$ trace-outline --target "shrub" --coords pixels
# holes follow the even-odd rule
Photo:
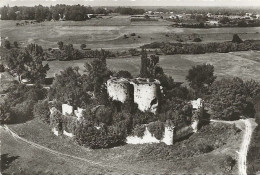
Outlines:
[[[242,43],[243,42],[238,35],[239,34],[234,34],[233,37],[232,42],[237,43]]]
[[[71,116],[64,116],[63,114],[62,119],[62,128],[63,132],[65,130],[67,132],[73,133],[74,134],[76,130],[78,124],[77,121],[77,117]]]
[[[159,121],[154,122],[150,123],[147,125],[148,130],[156,139],[161,140],[163,136],[165,128],[164,123]]]
[[[203,41],[199,38],[196,38],[192,41],[196,42],[200,42]]]
[[[33,113],[34,117],[37,117],[44,121],[44,122],[49,123],[50,123],[50,113],[48,101],[46,98],[45,100],[41,100],[36,103],[34,107]]]
[[[129,52],[132,56],[136,56],[140,55],[140,53],[137,49],[133,48],[132,48],[128,50]]]
[[[133,135],[139,137],[143,137],[144,135],[144,134],[146,127],[145,125],[139,125],[135,126],[135,127],[133,131]]]
[[[134,33],[129,34],[132,36],[136,36],[136,34]]]
[[[110,127],[110,128],[105,127],[107,126],[103,126],[99,129],[98,129],[91,124],[89,124],[81,123],[76,129],[75,133],[76,137],[76,141],[81,145],[92,148],[93,149],[104,148],[108,148],[120,145],[124,143],[125,137],[122,135],[117,133],[114,128]]]
[[[82,50],[86,48],[86,44],[81,44],[80,48],[82,49]]]
[[[113,112],[111,108],[105,106],[102,106],[98,107],[98,108],[95,113],[95,117],[98,123],[100,122],[102,123],[109,124],[107,125],[111,124],[112,120],[112,112]]]
[[[13,43],[15,48],[18,48],[18,45],[17,41],[13,41],[15,42]]]
[[[10,114],[9,122],[11,123],[16,122],[23,122],[33,117],[34,104],[39,100],[43,100],[46,96],[46,89],[44,89],[40,86],[36,85],[37,86],[26,86],[22,84],[14,84],[8,89],[7,94],[7,98],[4,99],[4,103],[5,105],[4,109],[6,109],[5,111],[6,114]],[[9,107],[9,108],[6,107],[10,106]]]
[[[62,115],[60,111],[56,110],[54,110],[52,114],[50,116],[50,126],[51,128],[55,128],[58,129],[59,132],[62,132]]]
[[[0,72],[5,72],[5,69],[3,64],[0,64]]]
[[[203,144],[199,144],[199,151],[202,153],[207,153],[213,151],[214,149],[211,145]]]
[[[22,122],[32,118],[33,117],[33,113],[34,101],[30,100],[27,100],[20,103],[13,107],[11,107],[11,116],[12,122]]]
[[[225,160],[224,160],[223,164],[224,168],[223,166],[225,172],[230,172],[235,165],[236,164],[236,160],[234,159],[230,156],[226,156]]]
[[[122,78],[129,78],[129,79],[133,78],[130,72],[129,71],[121,70],[117,72],[116,76]]]
[[[7,40],[4,41],[4,46],[6,49],[10,49],[11,47],[11,45],[9,41]]]

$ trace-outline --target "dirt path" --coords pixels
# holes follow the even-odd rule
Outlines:
[[[238,163],[238,169],[239,175],[247,175],[247,162],[246,164],[247,158],[247,154],[251,139],[252,133],[253,133],[253,129],[252,125],[250,121],[250,119],[246,119],[242,120],[242,119],[238,121],[229,121],[215,120],[211,120],[211,122],[219,122],[224,123],[235,124],[240,121],[242,121],[243,122],[245,126],[243,138],[242,145],[241,143],[240,149],[238,153],[239,154]]]
[[[4,129],[12,135],[14,139],[18,141],[19,140],[24,142],[35,148],[46,151],[47,152],[61,157],[73,159],[86,162],[90,164],[95,165],[101,167],[105,169],[113,170],[117,170],[122,173],[128,173],[128,170],[122,168],[122,167],[120,168],[113,166],[105,164],[98,162],[93,161],[88,159],[83,158],[71,155],[62,153],[48,148],[30,141],[26,139],[21,137],[18,135],[13,131],[6,125],[3,126],[5,127],[1,127]]]
[[[245,133],[244,133],[242,145],[241,145],[239,153],[239,162],[238,160],[239,174],[242,175],[246,175],[247,173],[247,165],[246,167],[247,163],[246,162],[247,158],[247,154],[249,146],[250,143],[253,130],[253,129],[249,120],[244,120],[245,126]]]

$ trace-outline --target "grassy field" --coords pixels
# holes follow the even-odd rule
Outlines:
[[[0,139],[4,141],[1,148],[1,154],[6,154],[17,158],[13,162],[9,163],[9,167],[5,169],[4,173],[10,174],[14,172],[17,174],[22,171],[27,174],[31,174],[39,172],[45,173],[76,174],[82,174],[86,173],[91,174],[103,173],[110,174],[133,174],[133,172],[140,174],[199,173],[227,173],[223,163],[228,155],[236,159],[236,151],[238,150],[242,136],[242,132],[234,133],[233,126],[228,124],[220,124],[214,123],[195,134],[191,138],[186,141],[181,142],[172,146],[167,146],[162,144],[140,145],[126,145],[110,149],[91,150],[75,144],[73,140],[65,137],[57,137],[52,134],[49,127],[36,119],[22,124],[8,125],[22,137],[34,142],[45,146],[51,149],[64,153],[88,159],[110,167],[103,168],[99,166],[94,166],[90,164],[50,154],[32,147],[14,139],[3,131]],[[192,155],[189,150],[195,150],[187,148],[197,143],[204,144],[216,144],[223,143],[216,149],[208,153]],[[207,141],[211,136],[211,132],[217,133],[221,132],[223,134],[216,134],[211,142]],[[237,173],[236,164],[228,173]],[[162,156],[167,150],[171,150],[171,154],[162,158]],[[151,146],[154,150],[150,152]],[[178,155],[182,155],[181,159]],[[225,139],[227,137],[230,139]]]
[[[171,76],[177,81],[183,82],[190,68],[195,65],[206,63],[214,65],[215,69],[215,73],[219,78],[228,77],[233,77],[238,76],[245,80],[255,79],[254,80],[260,81],[260,59],[260,52],[254,51],[243,51],[245,52],[223,53],[214,53],[195,55],[160,55],[160,64],[163,68],[166,73]],[[108,68],[114,71],[126,70],[132,73],[132,75],[137,76],[140,70],[140,57],[132,57],[130,58],[107,59],[107,64]],[[77,66],[80,68],[80,72],[83,73],[84,69],[84,63],[90,60],[75,60],[70,62],[62,61],[52,61],[48,62],[50,67],[48,74],[48,76],[52,76],[57,73],[69,66]]]
[[[41,45],[45,48],[53,47],[57,47],[57,42],[62,41],[66,43],[72,43],[75,47],[79,48],[80,44],[85,43],[88,48],[124,49],[135,48],[145,44],[157,41],[162,42],[177,42],[177,39],[181,39],[185,42],[191,42],[196,37],[200,37],[203,42],[216,42],[232,40],[232,36],[235,32],[243,39],[260,39],[259,27],[241,28],[223,28],[201,29],[177,28],[171,27],[169,22],[163,20],[147,22],[130,22],[130,16],[112,16],[105,19],[93,19],[86,21],[69,21],[45,22],[34,24],[30,24],[23,26],[16,26],[15,24],[20,21],[1,21],[1,26],[0,31],[3,38],[7,37],[11,42],[18,41],[22,47],[30,43],[36,43]],[[125,33],[128,37],[132,33],[136,33],[135,37],[124,38]]]

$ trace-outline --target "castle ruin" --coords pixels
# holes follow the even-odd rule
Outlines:
[[[160,82],[157,80],[152,80],[142,78],[130,79],[112,77],[112,78],[107,81],[107,90],[108,94],[113,100],[122,102],[123,104],[127,99],[131,100],[138,105],[138,109],[141,111],[145,112],[149,112],[156,113],[158,108],[159,102],[158,98],[160,97]]]

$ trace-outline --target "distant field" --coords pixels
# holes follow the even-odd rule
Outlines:
[[[260,81],[260,52],[254,51],[243,51],[245,52],[223,53],[215,53],[195,55],[160,55],[160,64],[163,68],[166,73],[171,76],[177,81],[185,81],[185,77],[192,66],[200,64],[206,63],[214,65],[215,69],[215,73],[219,78],[226,77],[233,77],[237,76],[245,80],[253,79],[259,81]],[[115,71],[122,70],[126,70],[130,72],[135,76],[139,75],[140,65],[140,57],[134,57],[130,58],[107,59],[107,64],[108,68]],[[49,63],[50,69],[47,76],[51,76],[55,73],[58,73],[65,68],[71,66],[77,66],[80,68],[80,72],[83,73],[84,67],[84,63],[89,60],[77,60],[68,62],[64,61],[50,61]]]
[[[7,37],[11,42],[18,41],[23,47],[29,43],[36,43],[41,45],[45,48],[53,47],[57,47],[57,42],[61,41],[74,44],[74,46],[79,48],[80,44],[85,43],[88,48],[125,49],[133,48],[141,46],[141,45],[157,41],[164,42],[177,42],[177,39],[181,39],[185,42],[191,42],[196,37],[200,37],[203,42],[214,42],[227,41],[232,39],[232,34],[237,33],[243,39],[260,39],[260,27],[236,28],[223,28],[201,29],[179,28],[170,27],[170,22],[164,20],[139,22],[130,22],[130,16],[113,16],[102,19],[93,19],[86,21],[68,21],[46,22],[35,24],[30,24],[23,26],[16,26],[15,24],[20,21],[1,21],[1,26],[0,31],[3,38]],[[131,33],[136,33],[135,37],[124,38],[125,33],[128,37]]]

